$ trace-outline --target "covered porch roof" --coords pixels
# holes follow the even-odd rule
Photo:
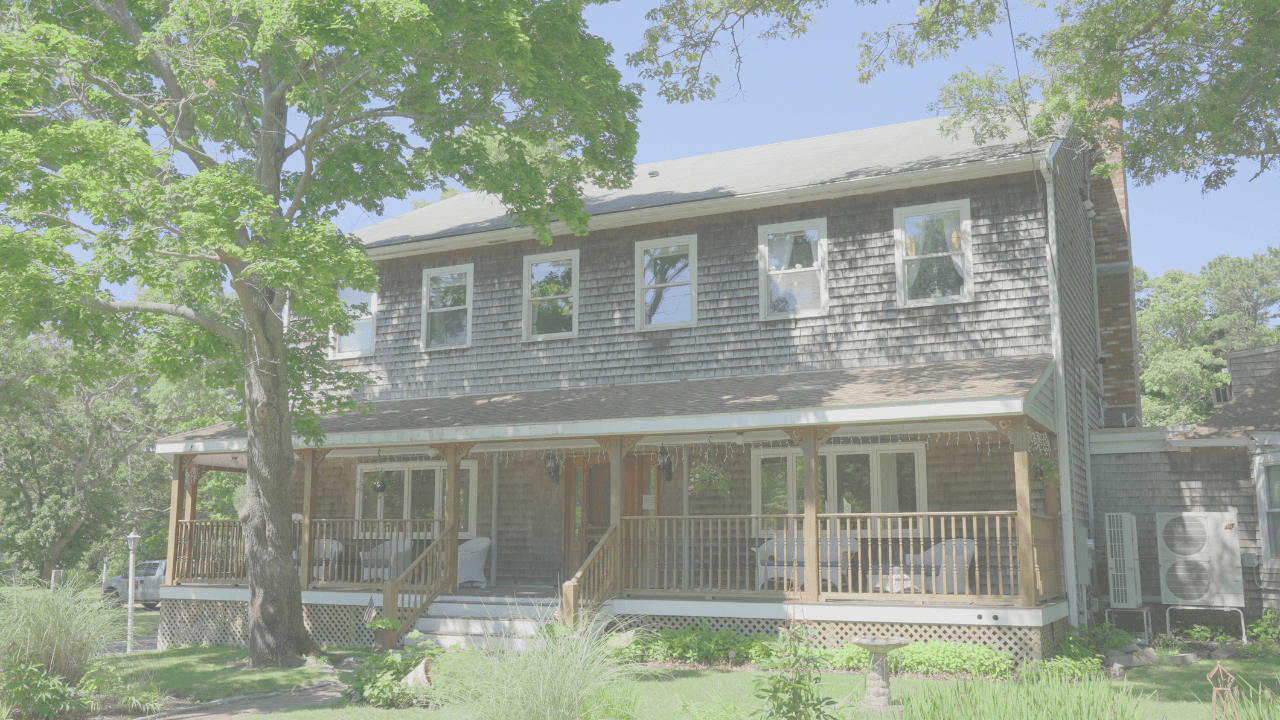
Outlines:
[[[372,402],[368,414],[354,412],[322,418],[328,448],[388,447],[457,442],[507,442],[625,434],[634,435],[742,431],[819,424],[847,424],[1007,416],[1033,413],[1029,400],[1036,393],[1051,390],[1052,357],[1032,356],[824,371],[783,373],[623,385],[551,389]],[[232,468],[243,463],[230,455],[245,450],[245,431],[228,422],[157,440],[156,453],[217,455],[199,464]],[[298,449],[307,447],[299,436],[293,442]]]

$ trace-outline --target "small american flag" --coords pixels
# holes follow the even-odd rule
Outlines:
[[[368,603],[362,616],[362,622],[366,624],[374,620],[378,615],[377,607],[375,606],[373,596],[371,595]]]

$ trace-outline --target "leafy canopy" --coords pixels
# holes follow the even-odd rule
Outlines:
[[[1012,40],[1019,52],[1032,53],[1041,70],[1017,76],[1002,66],[959,71],[944,86],[930,109],[951,114],[943,129],[953,135],[970,131],[978,143],[1007,138],[1011,132],[1051,138],[1066,128],[1109,147],[1124,147],[1126,171],[1141,185],[1170,174],[1200,179],[1206,190],[1221,188],[1243,163],[1258,175],[1274,168],[1280,149],[1280,5],[1274,0],[1067,0],[1053,4],[1059,25],[1041,34],[1020,33]],[[748,20],[765,19],[764,39],[800,37],[830,0],[664,0],[649,13],[644,45],[626,58],[645,79],[657,81],[660,96],[674,103],[712,97],[721,81],[717,73],[704,67],[717,49],[726,51],[736,72],[742,68],[741,46]],[[913,67],[920,62],[947,58],[965,42],[986,34],[1007,35],[1010,6],[1003,0],[919,0],[912,19],[860,34],[858,76],[865,84],[892,64]],[[1102,163],[1097,172],[1110,175],[1116,166]],[[1028,0],[1027,7],[1043,7],[1041,0]]]
[[[360,308],[348,308],[337,296],[339,287],[375,290],[376,279],[360,242],[337,229],[332,219],[346,206],[381,214],[384,201],[453,180],[473,190],[495,194],[537,236],[547,241],[549,221],[558,217],[579,233],[587,227],[579,190],[585,182],[616,188],[632,179],[638,98],[608,61],[609,45],[586,32],[581,15],[584,0],[359,0],[353,2],[258,0],[42,0],[5,5],[0,17],[0,282],[11,300],[0,311],[0,320],[30,331],[45,322],[79,344],[151,338],[148,360],[178,375],[212,363],[228,386],[251,382],[254,363],[287,365],[294,424],[313,440],[321,435],[315,415],[341,406],[365,377],[336,371],[324,357],[330,331],[347,332]],[[104,284],[134,284],[139,300],[120,300]]]

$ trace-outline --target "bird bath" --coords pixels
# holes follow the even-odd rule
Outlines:
[[[848,641],[870,652],[870,662],[867,675],[864,706],[873,709],[888,709],[890,702],[889,679],[887,668],[887,653],[910,644],[911,641],[901,638],[870,635],[870,636],[852,638]]]

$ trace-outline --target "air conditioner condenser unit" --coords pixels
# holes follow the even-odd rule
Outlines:
[[[1104,518],[1106,531],[1107,565],[1110,593],[1110,603],[1112,608],[1138,608],[1142,603],[1142,597],[1138,559],[1137,536],[1135,515],[1128,513],[1106,513]]]
[[[1241,607],[1245,606],[1237,515],[1233,512],[1189,512],[1185,513],[1156,513],[1156,522],[1162,602],[1169,605],[1183,605],[1209,607]]]

